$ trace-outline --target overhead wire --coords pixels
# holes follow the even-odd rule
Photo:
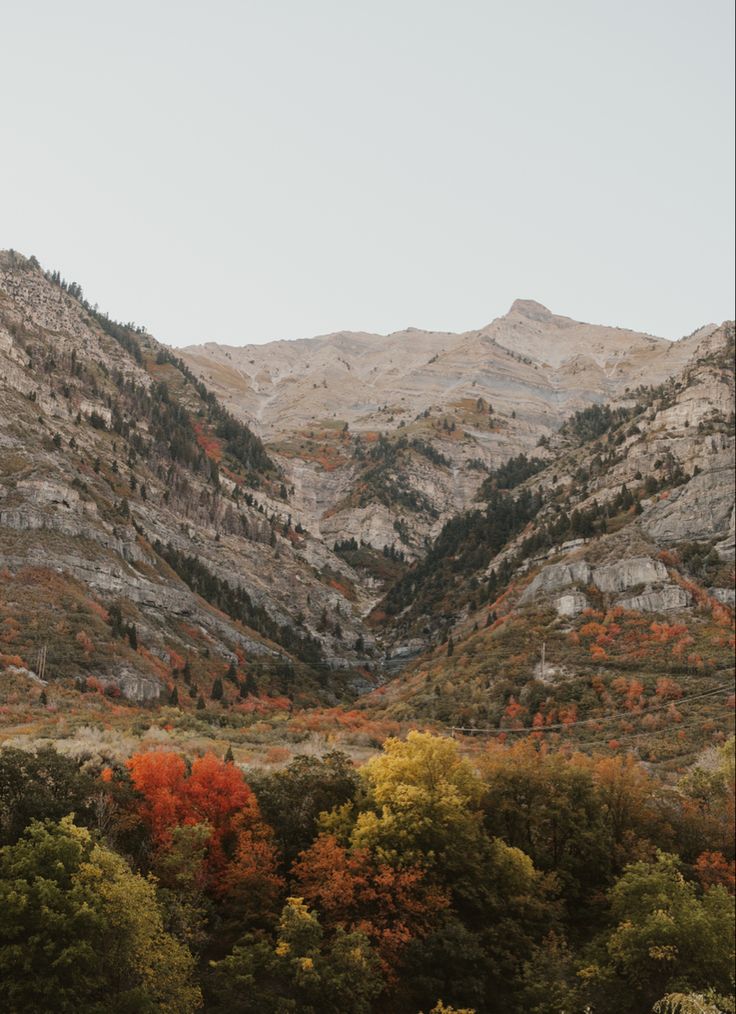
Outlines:
[[[725,690],[734,690],[732,684],[723,684],[700,693],[684,696],[653,707],[647,708],[645,712],[635,713],[627,709],[609,713],[602,716],[595,716],[566,723],[556,723],[537,727],[529,726],[518,729],[459,727],[450,727],[450,731],[475,735],[519,735],[541,733],[596,723],[604,724],[617,719],[635,716],[640,717],[669,709],[674,706],[679,707],[691,701],[713,696]]]

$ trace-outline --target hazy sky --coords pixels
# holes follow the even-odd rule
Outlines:
[[[82,284],[88,297],[117,318],[145,323],[159,338],[177,345],[213,340],[236,344],[351,329],[385,332],[409,326],[465,331],[505,312],[515,297],[534,298],[559,313],[675,337],[733,315],[733,1],[729,0],[267,0],[145,0],[40,0],[6,3],[1,8],[0,246],[16,248]]]

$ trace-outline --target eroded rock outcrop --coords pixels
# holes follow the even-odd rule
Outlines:
[[[641,519],[642,529],[654,541],[671,544],[683,541],[696,540],[723,539],[724,543],[723,553],[727,555],[730,550],[729,536],[734,508],[734,447],[732,441],[727,448],[703,460],[706,468],[699,474],[694,476],[685,486],[672,490],[667,499],[654,504]]]
[[[546,597],[555,592],[574,584],[587,585],[590,581],[592,570],[589,564],[584,561],[569,563],[560,563],[547,567],[537,575],[523,593],[520,599],[520,605],[533,601],[536,597]]]
[[[585,610],[589,605],[587,597],[583,594],[579,592],[572,592],[561,596],[556,600],[555,605],[557,612],[560,617],[566,617],[573,618]]]
[[[639,595],[617,600],[616,604],[627,610],[634,610],[644,612],[658,613],[687,608],[692,602],[692,596],[688,591],[677,585],[671,584],[656,590],[645,592]]]
[[[662,562],[645,557],[640,557],[624,560],[594,569],[592,579],[594,584],[600,591],[611,594],[625,591],[636,586],[667,581],[669,573]]]

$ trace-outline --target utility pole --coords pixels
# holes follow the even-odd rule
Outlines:
[[[43,680],[45,676],[47,656],[47,645],[44,644],[38,651],[36,669],[38,677]]]

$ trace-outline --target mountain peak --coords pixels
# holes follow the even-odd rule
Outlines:
[[[521,315],[536,320],[548,319],[553,316],[550,310],[539,302],[528,299],[516,299],[513,303],[509,311],[509,315],[514,314]]]

